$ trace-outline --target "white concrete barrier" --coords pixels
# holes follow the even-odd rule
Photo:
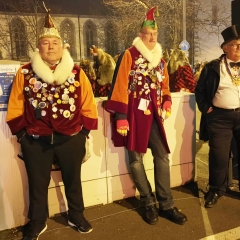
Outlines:
[[[121,199],[131,197],[138,194],[132,181],[128,164],[128,160],[126,152],[124,148],[115,148],[111,140],[111,133],[109,113],[104,110],[101,105],[104,98],[96,98],[99,116],[98,130],[90,132],[90,146],[91,156],[89,160],[82,165],[82,182],[85,207],[101,204],[106,204]],[[5,122],[6,112],[0,112],[0,151],[1,155],[0,164],[0,230],[16,227],[25,224],[27,220],[28,200],[28,185],[24,162],[17,157],[19,149],[19,145],[16,140],[16,137],[11,135],[9,128]],[[195,108],[195,98],[194,94],[188,93],[172,93],[172,114],[164,123],[171,152],[170,156],[171,178],[171,187],[179,186],[194,180],[195,170],[195,146],[196,140],[195,133],[196,129],[195,118],[196,113]],[[49,204],[49,217],[57,213],[67,211],[67,208],[63,184],[60,171],[53,171],[49,189],[48,206]],[[150,150],[144,156],[145,169],[154,190],[153,161]]]

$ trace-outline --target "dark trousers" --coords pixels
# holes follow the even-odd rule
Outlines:
[[[84,135],[78,133],[77,135],[70,137],[62,142],[52,144],[40,139],[34,139],[30,136],[26,135],[21,139],[21,145],[28,178],[29,188],[29,207],[28,218],[37,221],[46,221],[47,215],[48,189],[52,165],[54,156],[57,158],[61,169],[62,177],[65,189],[65,192],[68,203],[69,215],[73,217],[84,210],[84,206],[82,194],[81,177],[80,173],[82,160],[85,154],[85,143],[86,139]]]
[[[154,166],[154,176],[156,197],[159,203],[160,209],[167,210],[174,206],[173,198],[170,187],[170,171],[168,154],[163,144],[162,138],[161,138],[157,124],[154,120],[151,129],[149,141],[148,146],[152,151]],[[140,197],[146,206],[149,205],[155,204],[155,196],[153,195],[151,186],[147,178],[143,162],[143,154],[135,151],[128,151],[129,157],[129,162],[131,170],[132,177],[135,184],[140,194]]]
[[[209,182],[210,190],[217,191],[219,195],[223,195],[226,191],[228,182],[229,156],[231,143],[233,136],[236,141],[236,145],[238,152],[240,149],[240,112],[233,111],[216,108],[214,108],[212,112],[207,115],[208,126],[209,136],[209,148],[210,146],[209,155]]]

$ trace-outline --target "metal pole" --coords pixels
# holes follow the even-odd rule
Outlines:
[[[186,0],[183,0],[183,40],[186,40]]]

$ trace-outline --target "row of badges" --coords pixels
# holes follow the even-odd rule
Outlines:
[[[79,97],[75,92],[80,85],[79,81],[76,81],[73,73],[73,76],[70,76],[65,83],[59,86],[49,85],[43,82],[36,77],[38,76],[32,77],[29,75],[25,76],[25,79],[28,79],[29,86],[25,87],[24,91],[28,97],[31,104],[34,108],[39,110],[41,116],[46,116],[48,111],[44,110],[50,106],[51,106],[52,116],[55,120],[57,118],[59,113],[70,120],[73,119],[75,110],[76,110],[75,99]],[[69,108],[67,111],[61,108],[62,103],[63,105],[69,104]],[[27,74],[30,72],[26,69],[22,69],[22,74]],[[74,94],[71,98],[69,94]]]
[[[150,70],[149,68],[148,70],[148,65],[145,58],[142,57],[142,55],[139,55],[139,58],[134,62],[136,66],[136,70],[131,70],[129,73],[130,76],[132,76],[132,80],[128,90],[128,94],[129,93],[133,91],[134,93],[134,97],[136,97],[137,86],[143,86],[139,89],[138,87],[138,93],[140,97],[144,92],[146,96],[150,93],[150,89],[156,89],[157,91],[157,96],[161,95],[161,83],[165,77],[164,75],[163,77],[163,71],[160,67],[160,63],[156,68]]]

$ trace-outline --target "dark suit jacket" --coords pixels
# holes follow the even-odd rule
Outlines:
[[[199,130],[199,136],[200,140],[207,141],[209,140],[208,132],[207,128],[206,115],[209,108],[213,106],[212,101],[218,88],[220,79],[220,63],[223,57],[225,57],[225,53],[217,59],[211,61],[205,64],[200,75],[200,77],[197,83],[197,85],[195,89],[195,95],[197,104],[200,111],[202,113],[201,118]]]

